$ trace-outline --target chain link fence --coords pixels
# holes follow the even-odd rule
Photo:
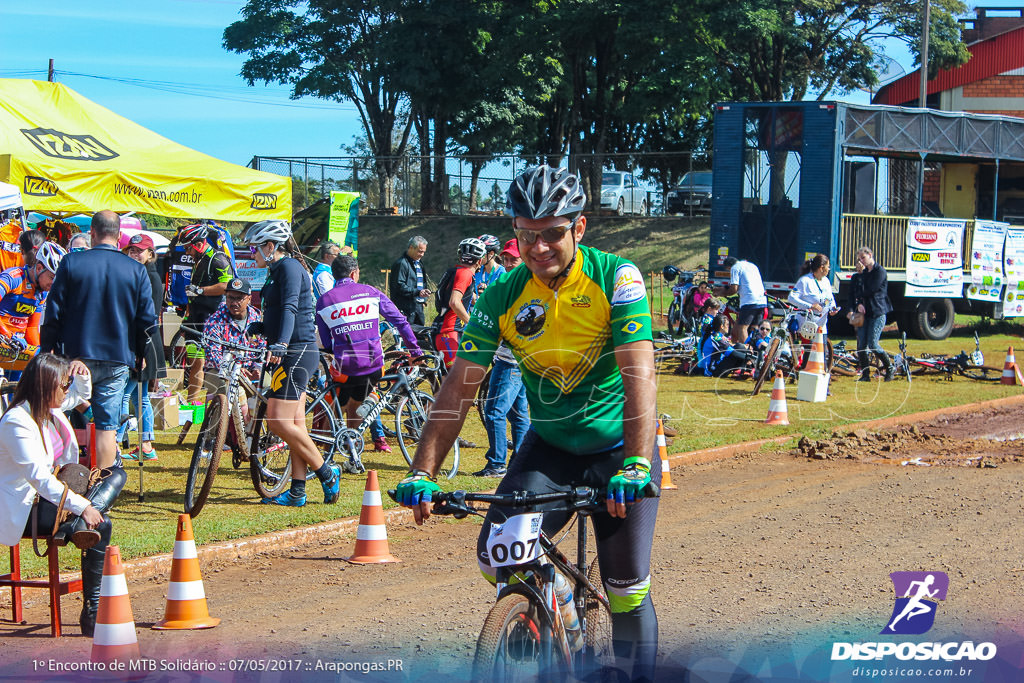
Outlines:
[[[370,213],[403,215],[424,214],[489,215],[503,212],[506,191],[513,179],[528,168],[542,162],[567,166],[579,174],[591,203],[591,209],[623,214],[652,215],[705,213],[710,207],[710,187],[703,187],[711,166],[710,159],[693,152],[584,155],[554,157],[525,157],[518,155],[467,156],[339,157],[253,157],[250,168],[293,178],[293,206],[298,211],[338,190],[357,191],[363,194],[365,211]],[[705,202],[667,202],[667,197],[675,198],[674,189],[698,197],[703,189],[708,190]]]

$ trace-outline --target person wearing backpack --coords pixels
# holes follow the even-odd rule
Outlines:
[[[454,360],[462,327],[469,321],[474,292],[473,278],[486,254],[486,246],[480,239],[470,237],[461,241],[458,247],[459,264],[448,269],[442,276],[435,298],[435,305],[438,311],[438,315],[434,322],[435,336],[435,346],[443,355],[446,366],[450,365]]]

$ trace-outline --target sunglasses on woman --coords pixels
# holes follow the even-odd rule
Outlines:
[[[69,376],[63,381],[59,385],[60,387],[66,394],[73,382],[73,377]]]

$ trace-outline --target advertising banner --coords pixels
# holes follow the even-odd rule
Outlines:
[[[350,246],[354,256],[358,256],[358,219],[360,199],[360,192],[331,191],[331,198],[328,229],[328,239],[341,246]]]
[[[1024,227],[1010,226],[1007,229],[1004,250],[1004,267],[1006,287],[1003,297],[1003,317],[1019,317],[1024,316],[1024,265]]]
[[[905,297],[961,297],[963,290],[963,260],[962,243],[966,221],[922,218],[909,218],[906,240],[906,282]]]
[[[1003,259],[1003,246],[1005,239],[1007,224],[993,221],[976,220],[971,246],[970,273],[970,280],[967,287],[967,298],[985,301],[999,301],[1004,280]]]

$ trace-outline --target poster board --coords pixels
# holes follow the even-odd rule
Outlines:
[[[1009,226],[1006,231],[1006,236],[1004,248],[1004,267],[1006,286],[1003,296],[1003,317],[1019,317],[1024,316],[1024,227],[1018,226]]]
[[[1000,222],[981,220],[975,220],[971,247],[970,279],[966,289],[967,298],[975,300],[996,302],[1001,300],[1002,288],[1004,280],[1003,248],[1008,224]]]
[[[358,256],[358,219],[360,200],[360,193],[356,192],[332,191],[331,195],[328,228],[328,239],[341,246],[349,246],[354,256]]]
[[[963,290],[963,254],[962,245],[966,221],[911,217],[908,222],[906,237],[906,280],[905,297],[961,297]]]

